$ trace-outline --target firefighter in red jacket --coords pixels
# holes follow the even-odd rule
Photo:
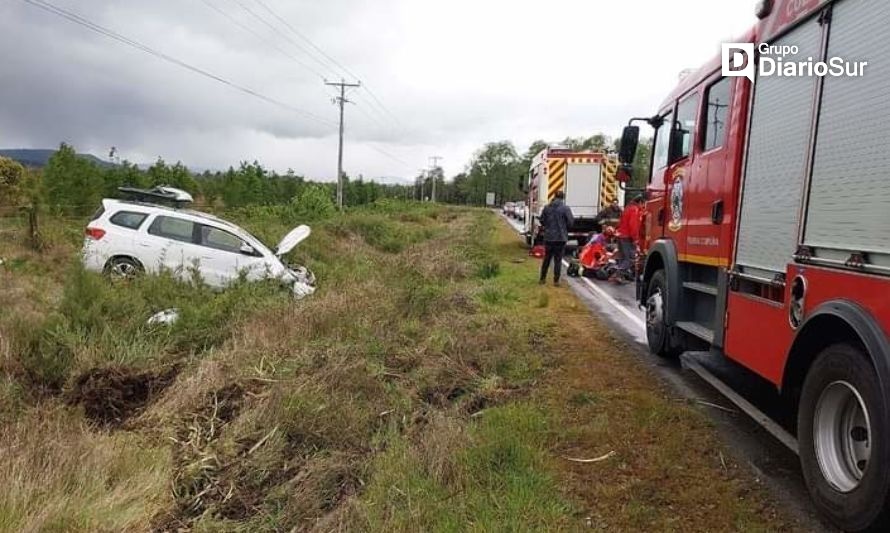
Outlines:
[[[625,209],[621,217],[617,231],[617,235],[619,243],[619,249],[621,256],[618,266],[621,271],[632,272],[634,268],[636,256],[637,244],[639,240],[642,221],[642,205],[644,200],[642,196],[637,196]]]

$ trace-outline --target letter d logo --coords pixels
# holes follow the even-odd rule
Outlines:
[[[755,67],[754,60],[755,45],[752,43],[724,43],[722,46],[722,75],[725,77],[745,77],[754,82]]]

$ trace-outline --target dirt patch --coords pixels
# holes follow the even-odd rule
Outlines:
[[[105,428],[113,429],[121,427],[126,421],[143,411],[165,389],[172,383],[179,371],[179,366],[172,366],[155,372],[141,372],[124,367],[95,368],[80,375],[75,381],[66,398],[67,402],[72,405],[82,405],[87,418],[95,424]]]

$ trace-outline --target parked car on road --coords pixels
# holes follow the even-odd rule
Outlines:
[[[513,202],[508,202],[503,205],[502,213],[507,216],[512,216],[514,211],[515,205]]]
[[[312,229],[302,224],[287,234],[273,251],[252,235],[236,225],[208,214],[142,202],[104,199],[101,206],[87,225],[82,255],[85,269],[118,277],[129,277],[143,272],[154,274],[167,270],[186,282],[197,273],[206,284],[215,288],[224,288],[242,275],[249,281],[276,279],[293,288],[296,293],[312,293],[307,288],[314,287],[314,275],[303,267],[289,267],[281,258],[310,235]]]
[[[524,204],[520,203],[515,206],[513,215],[515,219],[520,220],[524,220],[525,216],[525,211],[526,209]]]

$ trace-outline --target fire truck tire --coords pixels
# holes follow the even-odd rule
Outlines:
[[[667,288],[666,276],[664,270],[659,270],[653,274],[648,285],[646,305],[646,329],[648,346],[651,352],[659,357],[672,358],[678,357],[681,351],[673,345],[670,328],[665,321],[666,298],[668,293]]]
[[[804,383],[799,408],[798,425],[799,455],[806,484],[817,509],[840,529],[847,531],[886,531],[890,523],[888,499],[890,492],[890,469],[885,461],[890,455],[890,429],[887,425],[878,377],[866,354],[851,344],[834,344],[822,351],[809,371]]]

